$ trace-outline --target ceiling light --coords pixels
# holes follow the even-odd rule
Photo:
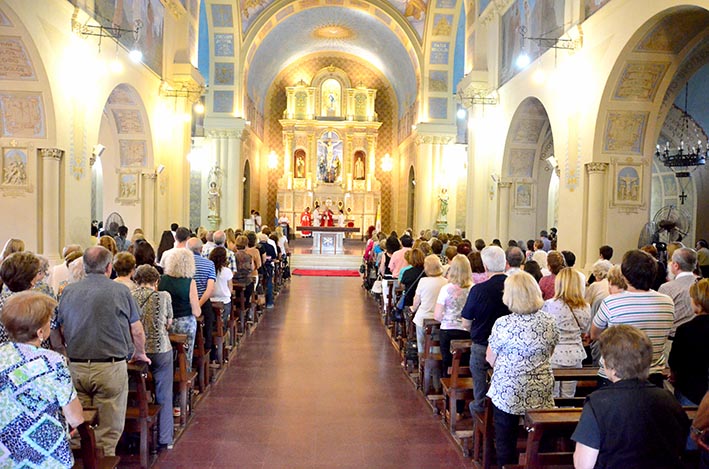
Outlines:
[[[517,57],[516,62],[516,66],[521,69],[522,69],[528,66],[531,61],[530,57],[529,56],[526,52],[523,52]]]
[[[205,108],[203,104],[200,102],[199,102],[195,104],[194,108],[194,112],[197,114],[202,114],[205,112]]]
[[[461,108],[462,109],[458,109],[457,114],[457,118],[462,120],[466,118],[467,113],[465,109]]]

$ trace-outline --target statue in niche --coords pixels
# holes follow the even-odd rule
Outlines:
[[[221,177],[222,173],[220,167],[216,166],[210,170],[208,177],[208,183],[207,202],[209,214],[209,217],[219,218],[220,212],[221,186]]]
[[[301,150],[297,150],[295,154],[295,178],[305,178],[305,153]]]
[[[439,198],[440,207],[439,214],[439,218],[438,216],[439,221],[447,221],[448,205],[449,197],[448,193],[447,188],[443,187],[445,188],[441,188],[438,198]]]
[[[354,169],[354,180],[365,180],[365,171],[364,156],[361,152],[357,152],[355,156]]]

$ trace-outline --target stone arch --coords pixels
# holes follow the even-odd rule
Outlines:
[[[616,59],[603,91],[595,131],[594,160],[610,163],[606,181],[611,210],[606,213],[605,230],[601,237],[622,250],[635,247],[638,233],[653,214],[650,210],[652,193],[651,186],[655,148],[672,113],[673,103],[690,77],[703,65],[709,62],[709,11],[699,6],[684,5],[668,8],[648,18],[629,39]],[[640,169],[642,186],[636,200],[620,200],[616,196],[620,182],[616,174],[630,164]],[[621,223],[627,228],[622,235],[613,228]],[[701,170],[694,182],[703,182],[706,171]],[[697,201],[705,198],[698,192]],[[698,229],[705,231],[709,228],[709,222],[706,227]],[[693,222],[700,220],[694,215]]]
[[[120,213],[128,226],[142,226],[146,228],[153,225],[149,220],[144,220],[142,206],[144,195],[144,175],[154,174],[152,138],[149,121],[142,98],[134,87],[125,82],[116,86],[111,92],[105,103],[99,128],[99,144],[106,146],[101,159],[103,174],[103,192],[96,197],[102,197],[103,214],[98,214],[100,218],[114,211]]]
[[[550,202],[549,194],[550,182],[556,170],[554,154],[554,143],[549,116],[545,107],[537,97],[528,97],[521,102],[512,117],[505,145],[501,177],[499,184],[500,197],[498,234],[501,240],[534,238],[540,230],[548,228],[555,222],[550,216]]]

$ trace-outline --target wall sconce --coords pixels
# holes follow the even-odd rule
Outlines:
[[[141,31],[143,27],[143,23],[140,19],[136,19],[133,24],[135,28],[131,29],[109,26],[85,24],[81,24],[77,19],[79,8],[75,6],[72,18],[72,31],[84,39],[90,36],[98,37],[98,48],[100,53],[102,39],[106,36],[117,41],[125,34],[130,32],[133,36],[133,46],[129,53],[131,60],[137,63],[141,61],[143,55],[138,46]]]
[[[278,166],[278,156],[275,151],[272,150],[269,154],[268,157],[268,167],[271,171],[272,170],[276,169]]]
[[[517,58],[515,62],[516,66],[521,69],[526,67],[531,63],[531,59],[527,52],[526,41],[536,42],[540,51],[548,49],[554,49],[575,50],[582,46],[582,35],[578,40],[562,38],[526,37],[527,30],[525,26],[520,26],[519,31],[521,38],[521,53]]]
[[[381,170],[387,173],[391,172],[393,169],[393,160],[391,156],[387,153],[383,156],[381,163]]]
[[[159,175],[164,171],[166,167],[164,165],[160,164],[157,168],[156,170],[156,174]]]

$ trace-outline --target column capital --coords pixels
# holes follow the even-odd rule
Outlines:
[[[61,149],[57,148],[38,148],[38,151],[43,158],[49,159],[53,159],[57,161],[61,161],[65,153],[65,151]]]
[[[585,166],[587,173],[591,174],[596,173],[605,173],[608,169],[609,165],[608,163],[600,162],[593,162],[591,163],[586,163]]]
[[[501,181],[499,182],[498,183],[498,187],[501,189],[508,189],[512,186],[512,182],[504,181],[506,182]]]
[[[154,172],[146,172],[142,173],[143,178],[147,179],[148,180],[156,180],[157,178],[157,173],[153,171]]]

